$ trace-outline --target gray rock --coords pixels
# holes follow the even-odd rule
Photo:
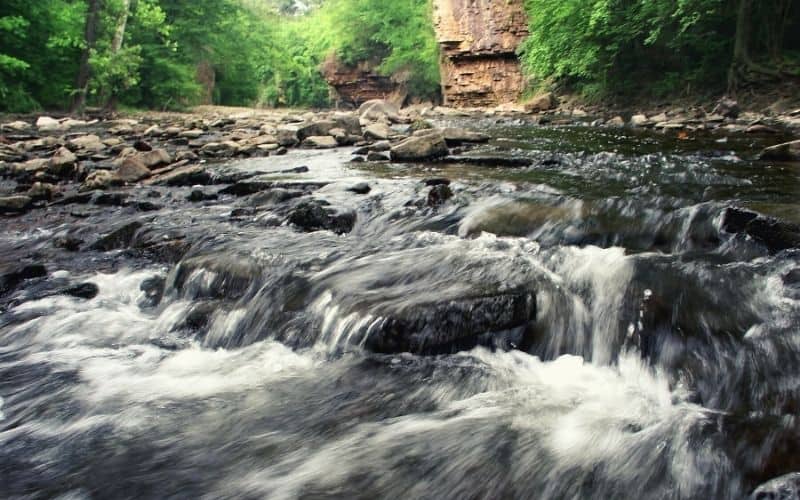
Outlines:
[[[336,122],[329,120],[324,120],[322,121],[316,121],[304,123],[298,126],[297,131],[297,137],[301,142],[306,140],[307,138],[331,135],[331,130],[335,129],[338,126]]]
[[[800,473],[794,472],[774,479],[756,488],[749,497],[750,500],[800,500]]]
[[[212,177],[203,167],[197,166],[184,166],[162,175],[153,178],[149,180],[153,184],[171,186],[183,186],[206,185],[212,183]]]
[[[463,128],[446,128],[442,130],[446,143],[451,146],[463,143],[481,143],[488,142],[490,138],[489,135]]]
[[[301,145],[308,148],[321,149],[328,149],[337,147],[339,145],[335,138],[330,136],[311,136],[304,139]]]
[[[0,197],[0,213],[22,213],[29,209],[33,201],[29,196],[19,195],[14,196]]]
[[[366,160],[372,162],[389,161],[390,157],[388,153],[382,152],[370,151],[367,155]]]
[[[373,140],[386,140],[395,135],[396,135],[394,131],[387,124],[383,123],[374,123],[365,127],[363,134],[366,139]]]
[[[407,120],[400,115],[400,111],[398,107],[388,101],[380,99],[377,99],[368,101],[361,105],[358,111],[360,119],[367,122],[386,121],[393,123],[405,123]]]
[[[395,161],[419,161],[440,158],[447,156],[449,152],[443,134],[439,133],[432,133],[424,136],[413,136],[403,141],[391,148],[390,152],[391,159]]]
[[[99,189],[107,189],[107,188],[120,183],[119,179],[111,172],[106,170],[97,170],[90,173],[84,181],[80,189],[82,191],[91,191]]]

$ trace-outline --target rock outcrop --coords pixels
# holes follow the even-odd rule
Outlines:
[[[331,96],[337,106],[357,107],[368,101],[378,99],[385,99],[399,106],[403,104],[407,96],[406,86],[401,77],[391,77],[378,74],[377,67],[378,63],[367,61],[362,62],[354,66],[345,65],[333,57],[329,57],[324,63],[321,68],[323,76],[331,88]]]
[[[442,87],[445,105],[459,107],[493,106],[515,101],[519,98],[524,86],[524,80],[516,54],[517,47],[528,34],[528,23],[522,0],[509,0],[500,2],[489,0],[434,0],[434,21],[437,39],[440,45],[442,56]]]

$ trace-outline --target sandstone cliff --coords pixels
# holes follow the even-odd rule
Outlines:
[[[522,0],[434,0],[434,24],[442,56],[442,87],[445,104],[458,107],[489,106],[516,101],[524,88],[524,80],[515,51],[521,42],[528,34],[528,23]]]
[[[407,93],[404,79],[405,75],[397,75],[393,77],[379,75],[376,69],[378,62],[365,61],[353,66],[345,65],[333,57],[329,57],[324,63],[321,69],[325,79],[331,88],[331,98],[337,106],[356,107],[370,100],[377,99],[386,99],[400,106],[405,100]]]

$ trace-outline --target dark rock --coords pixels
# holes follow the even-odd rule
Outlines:
[[[355,214],[350,212],[338,214],[330,209],[326,208],[318,201],[310,201],[298,205],[289,215],[288,222],[307,232],[311,232],[321,230],[329,230],[339,234],[345,234],[352,231],[356,218]]]
[[[280,146],[282,147],[280,147],[274,151],[274,155],[280,156],[285,155],[289,152],[288,151],[286,147]]]
[[[800,140],[789,142],[769,147],[763,150],[759,157],[761,160],[782,161],[800,161]]]
[[[331,130],[335,129],[338,125],[336,122],[328,120],[324,120],[322,121],[318,121],[306,123],[299,126],[297,130],[297,138],[302,142],[311,137],[318,136],[329,136]]]
[[[148,201],[136,201],[133,205],[138,211],[145,212],[149,212],[161,210],[161,206]]]
[[[448,156],[440,161],[447,163],[456,163],[465,164],[488,167],[513,167],[511,168],[528,167],[534,162],[528,158],[496,156]]]
[[[389,155],[385,153],[380,152],[370,151],[367,156],[366,159],[371,162],[389,161],[390,159]]]
[[[368,183],[359,183],[347,189],[347,191],[353,192],[357,194],[366,195],[372,190]]]
[[[99,292],[99,287],[93,283],[83,283],[65,289],[59,292],[61,294],[89,300],[97,296]]]
[[[366,161],[364,157],[362,156],[354,156],[353,158],[348,161],[351,163],[363,163]]]
[[[427,201],[427,205],[430,207],[437,207],[443,204],[453,196],[453,193],[449,186],[444,184],[440,184],[432,187],[428,194]]]
[[[219,299],[236,300],[242,298],[247,292],[251,285],[257,282],[262,274],[262,268],[256,260],[239,255],[225,254],[220,253],[191,257],[183,260],[177,267],[175,271],[172,287],[186,298],[193,300],[204,299]],[[188,279],[198,272],[208,272],[209,280],[196,281]]]
[[[187,201],[194,202],[200,202],[210,200],[214,200],[218,199],[218,194],[214,193],[207,194],[201,190],[193,190],[187,198]]]
[[[306,166],[299,166],[301,167],[297,167],[280,171],[279,173],[289,174],[290,173],[305,173],[309,172],[309,168]]]
[[[800,268],[797,268],[790,271],[783,276],[783,280],[784,284],[792,286],[800,285]]]
[[[141,152],[149,152],[153,150],[153,148],[150,144],[146,142],[141,140],[137,140],[133,145],[133,148]]]
[[[231,195],[239,197],[247,196],[270,189],[275,186],[273,182],[255,181],[250,181],[248,182],[238,182],[219,191],[219,195]]]
[[[800,473],[794,472],[774,479],[756,488],[750,496],[749,500],[800,500]]]
[[[711,115],[720,115],[727,118],[737,118],[741,112],[741,109],[737,101],[726,97],[725,97],[720,100],[712,111]]]
[[[143,281],[140,285],[140,291],[144,292],[144,297],[140,302],[140,307],[156,307],[161,301],[165,292],[166,282],[165,278],[158,276],[154,276]]]
[[[409,352],[419,354],[435,354],[455,352],[491,342],[496,333],[525,327],[536,318],[536,301],[533,293],[526,291],[517,291],[492,295],[418,304],[414,306],[395,310],[390,306],[379,314],[387,319],[376,327],[367,338],[365,345],[371,351],[382,353],[394,353]]]
[[[46,277],[48,273],[46,267],[42,264],[25,264],[15,269],[7,270],[0,277],[0,293],[5,293],[15,288],[21,283],[26,280]]]
[[[119,207],[128,205],[128,194],[118,192],[110,193],[96,192],[92,198],[92,203],[99,206],[114,206]]]
[[[211,174],[202,167],[198,166],[184,166],[167,173],[159,176],[152,179],[154,184],[170,186],[174,187],[179,186],[210,185],[213,181]]]
[[[431,178],[429,179],[425,179],[424,182],[425,185],[428,186],[450,185],[451,184],[451,180],[444,178]]]
[[[736,208],[727,208],[723,214],[722,229],[729,233],[747,234],[755,240],[767,247],[770,253],[775,253],[782,250],[800,247],[800,226],[761,215],[747,210]]]
[[[81,239],[71,236],[64,236],[54,240],[54,246],[72,252],[79,251],[84,242]]]
[[[138,231],[144,226],[140,221],[133,221],[122,226],[103,237],[98,240],[89,247],[90,250],[107,251],[129,247]]]

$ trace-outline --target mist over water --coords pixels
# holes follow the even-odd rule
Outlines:
[[[183,233],[192,248],[176,265],[122,251],[48,257],[53,239],[70,228],[56,215],[36,227],[5,220],[0,249],[9,261],[37,254],[47,258],[49,276],[4,296],[0,324],[0,496],[7,498],[654,498],[744,498],[763,481],[800,469],[800,400],[800,254],[796,248],[774,248],[749,234],[725,230],[732,206],[797,223],[798,170],[789,166],[764,167],[751,160],[756,143],[672,142],[664,137],[591,129],[552,129],[496,124],[486,127],[496,138],[473,153],[530,157],[531,168],[493,168],[448,164],[347,164],[350,151],[293,152],[285,157],[234,162],[224,167],[236,171],[262,171],[264,179],[329,182],[309,196],[356,215],[354,230],[345,236],[326,231],[307,233],[275,222],[281,208],[269,200],[225,198],[205,206],[168,207],[142,220],[157,234]],[[94,234],[143,216],[122,209],[70,223]],[[430,191],[424,179],[451,178],[454,197],[439,208],[416,203]],[[99,295],[89,300],[44,292],[49,283],[96,283]],[[360,197],[346,189],[366,180],[373,191]],[[310,167],[307,175],[278,174],[300,164]]]

